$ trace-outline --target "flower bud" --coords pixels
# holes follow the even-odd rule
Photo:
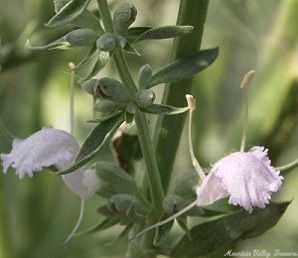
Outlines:
[[[98,39],[98,35],[95,31],[88,29],[79,29],[69,32],[65,37],[66,41],[72,45],[72,46],[79,47],[86,47],[91,46],[95,44],[97,37]]]
[[[113,19],[114,27],[117,32],[125,32],[129,27],[135,20],[137,13],[137,11],[134,5],[124,2],[120,4],[120,5],[115,11],[113,15]]]
[[[138,83],[140,88],[146,88],[147,85],[152,76],[152,67],[148,64],[146,64],[141,67],[138,73]]]
[[[102,51],[108,52],[113,50],[116,47],[117,43],[117,39],[114,34],[110,33],[106,33],[97,39],[96,44],[97,48]]]
[[[163,202],[163,208],[167,214],[173,214],[185,207],[186,205],[185,201],[181,197],[177,195],[172,194],[167,196],[166,196]]]
[[[138,106],[142,107],[146,107],[153,103],[155,99],[155,93],[151,90],[147,89],[143,89],[141,90],[140,90],[136,93],[135,100],[138,105]]]
[[[119,81],[106,77],[105,77],[98,80],[97,88],[96,89],[96,93],[101,99],[105,99],[114,101],[120,103],[128,103],[130,100],[130,95],[128,91]]]
[[[98,79],[93,79],[95,78],[88,80],[82,83],[81,85],[82,89],[86,91],[88,93],[92,95],[94,95],[94,93],[97,83]]]
[[[134,202],[134,200],[133,196],[126,194],[119,194],[112,196],[108,202],[107,207],[110,211],[117,214],[117,213],[124,214],[128,211],[133,204]]]

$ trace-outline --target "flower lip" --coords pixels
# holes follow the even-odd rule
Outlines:
[[[25,139],[21,140],[14,139],[11,152],[7,154],[1,154],[0,157],[3,162],[3,170],[5,174],[10,166],[16,169],[16,173],[21,180],[26,175],[32,177],[34,172],[41,171],[44,167],[48,167],[53,165],[60,169],[68,167],[75,159],[79,151],[79,145],[73,136],[64,131],[52,128],[44,128]]]
[[[210,204],[219,199],[229,196],[229,203],[233,205],[239,205],[251,213],[254,206],[265,208],[265,205],[268,204],[272,193],[278,191],[282,183],[283,177],[279,175],[279,171],[275,170],[271,165],[268,156],[268,150],[256,145],[247,152],[234,152],[224,157],[214,164],[210,172],[200,187],[197,188],[197,205],[202,206]]]

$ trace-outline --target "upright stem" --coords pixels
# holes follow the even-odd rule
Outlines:
[[[159,116],[154,136],[154,140],[156,148],[156,153],[158,153],[158,165],[164,190],[167,190],[172,171],[173,165],[178,147],[185,120],[185,114],[174,116]],[[206,18],[209,0],[181,0],[177,22],[178,25],[190,25],[194,26],[194,32],[187,36],[175,38],[171,59],[174,60],[186,54],[190,54],[200,48],[204,25]],[[162,102],[170,105],[179,106],[185,106],[185,95],[191,91],[192,77],[166,86],[165,89]]]
[[[151,216],[148,220],[151,224],[153,220],[156,222],[162,212],[162,205],[164,194],[162,186],[158,168],[153,144],[146,118],[145,114],[138,112],[135,115],[135,122],[137,127],[139,139],[144,159],[146,166],[147,176],[150,190],[151,200],[153,206],[152,210],[153,212]],[[133,97],[137,91],[137,88],[133,79],[132,78],[125,59],[121,48],[116,48],[113,53],[113,60],[116,68],[122,81],[126,86],[132,95]],[[99,7],[101,15],[102,20],[105,28],[107,32],[114,33],[114,30],[111,16],[108,7],[106,0],[97,0]],[[152,247],[153,236],[151,233],[149,237],[145,235],[143,243],[144,249]]]

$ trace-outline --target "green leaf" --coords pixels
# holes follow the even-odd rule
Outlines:
[[[101,71],[105,65],[106,65],[110,58],[110,56],[108,52],[99,52],[96,48],[92,48],[86,56],[76,67],[76,74],[82,78],[80,79],[84,81],[91,78]]]
[[[72,21],[71,23],[81,28],[90,29],[101,34],[105,33],[104,32],[104,31],[97,16],[88,10],[86,8],[80,15],[73,20]]]
[[[59,174],[65,174],[70,173],[84,165],[89,161],[94,158],[104,145],[111,137],[120,125],[124,120],[123,113],[119,113],[110,119],[102,122],[95,126],[87,137],[82,146],[74,164],[70,167],[58,173]]]
[[[150,27],[132,27],[130,28],[129,28],[123,36],[127,39],[127,41],[131,43],[133,42],[143,34],[147,31],[153,29]]]
[[[45,25],[51,28],[53,28],[65,25],[70,23],[82,13],[87,6],[89,4],[90,0],[71,0],[71,1],[61,8],[57,14],[51,18],[49,22]]]
[[[192,32],[194,28],[192,27],[194,26],[165,26],[163,27],[155,28],[148,30],[147,30],[137,38],[136,38],[134,42],[138,42],[143,40],[147,40],[166,39],[171,38],[183,35],[186,35]]]
[[[284,213],[290,202],[286,202],[282,203],[271,203],[264,209],[255,209],[250,215],[244,209],[212,221],[206,222],[193,227],[189,232],[192,241],[190,241],[189,236],[185,235],[182,238],[170,253],[169,257],[182,258],[188,258],[192,257],[205,256],[218,249],[229,244],[234,243],[240,240],[257,236],[265,232],[276,224]]]
[[[64,49],[69,49],[71,46],[71,44],[66,40],[65,35],[64,36],[56,40],[45,45],[35,46],[31,45],[29,41],[27,41],[26,46],[28,49],[35,50],[47,50]]]
[[[161,246],[167,239],[174,224],[174,222],[175,220],[170,221],[170,222],[163,225],[162,225],[156,229],[155,234],[154,241],[153,239],[153,244],[156,246]],[[165,214],[160,220],[163,220],[167,218],[169,216]]]
[[[106,218],[101,222],[99,224],[92,227],[86,230],[77,233],[73,236],[78,236],[90,234],[96,233],[107,229],[119,223],[121,219],[113,217],[109,217],[107,218]]]
[[[180,114],[185,112],[189,110],[189,108],[187,107],[175,107],[166,105],[156,104],[152,104],[146,107],[140,107],[140,110],[143,112],[154,114],[172,115]]]
[[[109,198],[114,195],[119,194],[125,194],[134,195],[137,190],[137,186],[135,181],[133,177],[131,176],[125,171],[119,167],[111,163],[102,161],[97,163],[93,166],[98,176],[101,180],[103,182],[103,186],[101,188],[97,193],[101,195],[106,198]]]
[[[107,245],[110,246],[108,245],[113,245],[117,243],[118,241],[123,239],[123,238],[128,236],[128,234],[132,228],[134,224],[132,223],[131,223],[126,226],[125,227],[116,238],[109,243],[105,244]]]
[[[163,83],[171,83],[176,82],[191,76],[203,70],[213,63],[217,57],[218,53],[218,48],[209,49],[200,51],[197,51],[192,54],[185,56],[166,66],[156,73],[152,77],[148,84],[147,88],[150,88],[158,84]]]

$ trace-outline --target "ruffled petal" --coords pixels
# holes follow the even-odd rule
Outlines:
[[[252,212],[254,205],[263,209],[267,203],[268,205],[272,192],[276,192],[281,186],[283,177],[279,176],[279,171],[274,170],[274,168],[270,166],[270,161],[267,155],[267,150],[258,146],[253,148],[248,152],[238,152],[232,153],[218,161],[213,167],[210,173],[218,178],[221,182],[223,188],[230,194],[229,203],[235,205],[240,205],[250,212]],[[211,184],[209,187],[213,187]]]
[[[196,202],[197,206],[205,206],[211,204],[220,199],[224,198],[228,196],[228,192],[224,189],[221,181],[219,177],[215,176],[215,174],[213,173],[209,173],[207,177],[205,178],[200,186],[198,186],[196,190],[197,198]]]
[[[10,166],[16,169],[16,173],[21,180],[26,174],[31,178],[34,172],[42,170],[42,168],[54,165],[59,169],[63,169],[72,164],[79,151],[79,145],[75,138],[70,134],[64,131],[52,128],[43,128],[42,130],[38,131],[27,138],[23,140],[14,140],[12,146],[11,152],[7,154],[1,154],[0,157],[3,162],[3,170],[5,174]]]
[[[65,175],[62,176],[63,180],[67,186],[81,198],[84,199],[90,198],[92,196],[98,191],[102,184],[98,177],[96,175],[95,171],[92,169],[87,169],[83,166],[82,168],[72,173]]]

